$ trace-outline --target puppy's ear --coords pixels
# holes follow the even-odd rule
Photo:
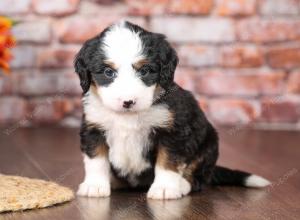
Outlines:
[[[160,57],[161,64],[160,81],[159,81],[161,86],[165,89],[167,89],[172,83],[174,79],[174,75],[178,62],[178,57],[176,52],[166,40],[164,40],[162,41]]]
[[[85,44],[78,53],[75,58],[74,63],[75,71],[79,76],[80,80],[80,84],[84,93],[85,93],[89,90],[91,82],[91,74],[87,66],[87,52],[88,48],[87,44]]]

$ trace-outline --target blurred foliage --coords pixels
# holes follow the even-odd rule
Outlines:
[[[12,59],[11,48],[15,46],[16,42],[11,32],[11,29],[14,23],[12,20],[6,17],[0,16],[0,69],[3,70],[4,73],[9,73],[10,71],[9,61]]]

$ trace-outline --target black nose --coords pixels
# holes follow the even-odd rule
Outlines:
[[[123,103],[123,107],[128,109],[129,108],[130,108],[136,103],[132,100],[127,100],[129,101],[124,101]]]

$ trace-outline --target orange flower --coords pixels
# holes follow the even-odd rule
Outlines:
[[[14,38],[11,33],[10,30],[13,24],[13,22],[9,19],[5,17],[0,16],[0,69],[2,69],[5,73],[9,73],[9,62],[12,58],[12,56],[10,50],[16,43]]]

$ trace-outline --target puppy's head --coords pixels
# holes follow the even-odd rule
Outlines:
[[[88,92],[92,85],[95,88],[105,107],[115,111],[133,111],[133,112],[145,110],[151,106],[155,100],[155,94],[159,88],[167,91],[173,81],[174,76],[174,72],[178,63],[178,59],[175,51],[165,39],[164,35],[149,32],[136,25],[126,22],[121,22],[111,26],[106,29],[99,35],[85,43],[77,55],[75,61],[75,69],[80,78],[80,83],[84,93]]]

